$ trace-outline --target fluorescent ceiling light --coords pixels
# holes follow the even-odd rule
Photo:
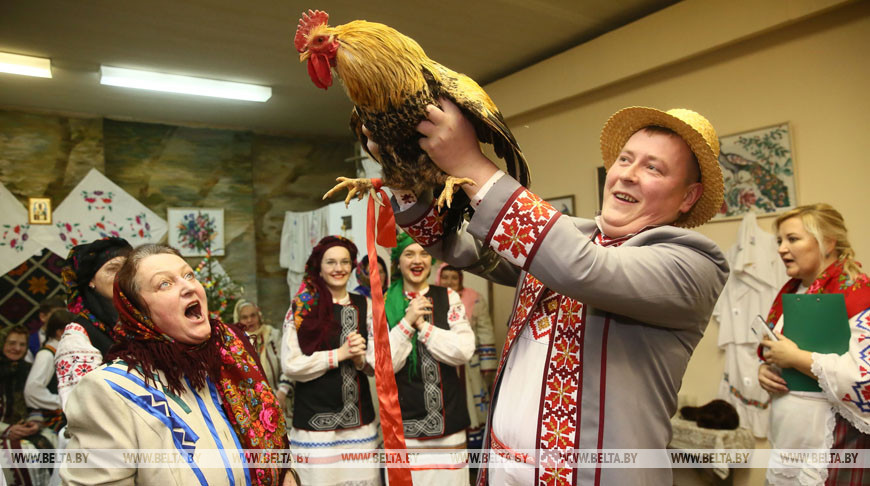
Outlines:
[[[177,75],[121,68],[101,65],[101,84],[108,85],[194,95],[263,102],[267,101],[271,96],[272,92],[271,87]]]
[[[0,52],[0,72],[30,76],[48,78],[52,78],[50,59]]]

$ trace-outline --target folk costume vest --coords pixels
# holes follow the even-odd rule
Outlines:
[[[339,363],[338,367],[327,371],[323,376],[312,381],[296,383],[293,419],[293,426],[298,429],[317,431],[336,430],[357,427],[371,423],[374,419],[374,411],[367,377],[355,368],[352,360],[346,360]],[[345,306],[333,303],[333,323],[338,329],[328,344],[329,349],[339,348],[348,335],[355,331],[368,341],[366,320],[367,312],[367,302],[365,297],[350,292],[351,305]]]
[[[465,385],[460,379],[457,368],[437,361],[431,354],[426,347],[418,344],[419,362],[419,370],[410,370],[410,359],[396,374],[399,402],[401,409],[405,436],[409,438],[434,438],[453,434],[469,427],[470,421],[466,405]],[[432,325],[445,330],[449,330],[447,319],[449,305],[446,287],[430,286],[427,296],[433,305]]]

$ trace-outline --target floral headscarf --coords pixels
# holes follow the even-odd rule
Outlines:
[[[222,405],[243,449],[288,449],[284,416],[275,396],[255,358],[256,354],[241,330],[235,330],[216,319],[210,319],[212,330],[211,338],[198,346],[189,346],[179,343],[156,327],[152,320],[133,305],[120,289],[116,279],[114,287],[114,304],[119,313],[119,321],[113,330],[118,342],[110,351],[107,361],[117,358],[124,360],[130,369],[140,366],[147,381],[158,368],[166,375],[170,389],[180,390],[182,378],[188,378],[195,389],[204,386],[205,378],[189,371],[204,369],[222,396]],[[257,485],[279,485],[282,472],[276,468],[252,468],[251,482]],[[188,350],[186,360],[178,360],[178,349]]]
[[[352,269],[356,267],[357,248],[352,241],[340,236],[327,236],[320,240],[314,248],[305,265],[305,274],[302,284],[293,301],[292,310],[300,347],[304,354],[309,355],[316,351],[328,349],[330,339],[334,336],[337,330],[333,324],[331,292],[320,275],[322,257],[328,249],[338,245],[347,249],[350,254]]]

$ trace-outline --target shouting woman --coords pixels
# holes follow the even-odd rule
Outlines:
[[[286,449],[284,419],[271,388],[261,370],[256,353],[241,329],[210,318],[204,288],[196,279],[192,269],[175,249],[160,245],[144,245],[133,250],[119,272],[114,284],[114,302],[120,321],[114,329],[118,342],[109,351],[106,364],[85,376],[72,391],[66,409],[71,449],[152,449],[177,450],[182,454],[194,452],[220,458],[224,468],[200,467],[196,460],[183,463],[187,468],[142,468],[128,467],[62,468],[63,481],[74,484],[246,484],[267,485],[294,484],[292,476],[276,466],[239,466],[239,457],[230,458],[225,450]]]

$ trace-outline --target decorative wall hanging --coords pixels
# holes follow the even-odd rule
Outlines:
[[[169,245],[179,250],[183,256],[204,256],[209,253],[214,256],[221,256],[225,254],[224,239],[224,218],[223,209],[193,208],[170,208],[166,211],[170,229],[168,241]]]
[[[148,243],[158,243],[166,232],[166,222],[145,206],[97,170],[93,168],[70,193],[54,212],[53,223],[49,226],[33,227],[34,237],[55,253],[65,258],[73,246],[110,236],[125,238],[133,247]]]
[[[28,222],[28,211],[19,201],[4,185],[0,184],[0,229],[0,276],[17,267],[33,255],[40,253],[44,246],[33,238],[31,226]]]
[[[38,309],[40,304],[48,298],[56,295],[64,297],[65,292],[61,276],[62,268],[65,260],[47,249],[40,249],[36,255],[24,259],[22,263],[0,275],[0,328],[15,325],[27,325],[31,331],[37,329],[42,324],[38,320]]]
[[[783,212],[797,205],[793,154],[788,122],[776,125],[727,136],[720,138],[720,150],[719,161],[724,178],[725,198],[721,208],[714,220],[735,218],[752,211],[759,215]]]

